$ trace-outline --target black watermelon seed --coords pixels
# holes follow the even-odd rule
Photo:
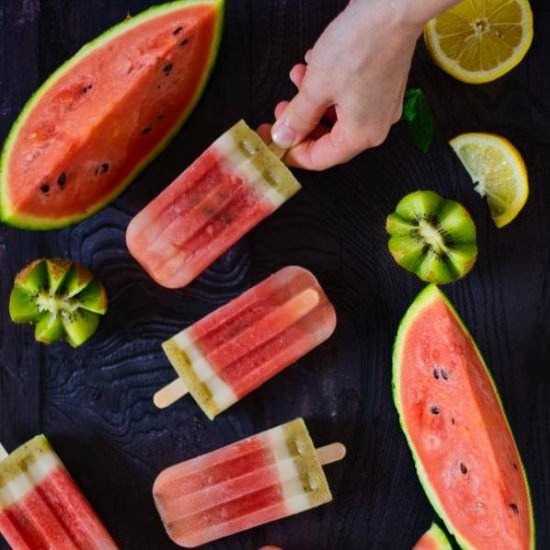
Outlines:
[[[165,118],[165,114],[163,113],[159,113],[161,114],[157,115],[157,120],[161,121],[162,120]]]
[[[440,411],[438,407],[437,406],[433,406],[430,408],[430,412],[435,415],[439,415]]]
[[[91,84],[87,84],[89,85],[84,86],[82,90],[84,92],[82,93],[87,93],[89,91],[93,88],[93,85]]]
[[[184,27],[180,26],[178,27],[173,31],[173,35],[177,35],[184,29],[182,28]]]
[[[164,65],[163,69],[162,69],[166,76],[168,76],[172,70],[173,68],[173,63],[166,63],[168,64]]]
[[[57,180],[57,183],[60,188],[62,188],[64,187],[66,183],[67,177],[65,172],[62,172],[59,176]]]
[[[454,426],[455,424],[455,420],[453,416],[451,419],[451,422]]]
[[[437,368],[434,368],[433,371],[433,375],[436,380],[440,379],[439,378],[439,372]]]
[[[184,39],[178,44],[183,47],[187,45],[189,43],[189,39],[187,38]]]
[[[517,472],[518,468],[518,467],[516,463],[513,463],[512,465],[515,471],[516,470]]]
[[[45,194],[49,193],[50,189],[50,187],[48,183],[43,183],[40,187],[40,191]]]
[[[447,381],[448,379],[448,373],[445,371],[447,370],[441,369],[441,375],[443,379]]]
[[[110,167],[108,163],[102,163],[96,168],[95,173],[96,175],[101,174],[107,173]]]
[[[143,133],[144,135],[150,133],[152,131],[152,127],[150,126],[145,127],[142,131],[142,135]]]
[[[519,508],[517,504],[513,503],[512,503],[508,505],[510,506],[511,510],[512,509],[515,514],[519,514]]]
[[[463,475],[467,474],[468,470],[465,464],[461,462],[460,463],[460,469]]]

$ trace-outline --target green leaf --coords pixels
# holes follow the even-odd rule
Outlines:
[[[408,124],[409,132],[413,141],[424,152],[428,152],[433,140],[434,132],[433,116],[428,102],[422,90],[417,88],[411,88],[406,91],[405,96],[403,112],[403,118]]]

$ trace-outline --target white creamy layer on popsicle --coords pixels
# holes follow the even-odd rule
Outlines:
[[[176,543],[186,547],[194,547],[243,530],[301,512],[331,501],[332,497],[325,475],[306,427],[302,418],[291,422],[174,466],[161,473],[155,482],[153,492],[157,507],[169,535]]]
[[[244,123],[241,121],[234,127],[222,135],[214,142],[213,146],[219,153],[223,162],[227,164],[229,171],[241,177],[245,182],[254,187],[258,195],[273,205],[274,209],[278,208],[288,200],[290,193],[296,192],[299,188],[290,187],[277,172],[268,166],[254,162],[255,156],[261,151],[255,138],[253,142],[245,128]]]
[[[127,243],[131,253],[159,283],[170,288],[185,286],[252,228],[272,213],[300,189],[300,185],[291,172],[244,121],[240,121],[221,136],[155,199],[132,220],[127,231]]]
[[[329,337],[335,328],[336,318],[334,310],[316,279],[309,271],[294,265],[281,270],[164,343],[162,348],[187,389],[207,415],[212,418],[236,402],[245,395],[299,359]]]
[[[44,435],[39,435],[24,444],[0,461],[0,532],[14,549],[45,548],[59,550],[116,550],[116,545],[81,492]]]
[[[239,400],[237,396],[229,384],[228,384],[217,374],[215,369],[192,339],[189,328],[174,336],[171,340],[172,344],[179,347],[180,352],[184,352],[187,356],[189,362],[189,366],[200,383],[204,385],[210,394],[211,404],[205,404],[208,410],[212,408],[223,411]],[[189,381],[189,376],[184,378]],[[199,405],[202,402],[199,397]],[[178,370],[181,376],[182,371]]]
[[[38,442],[35,437],[35,446],[29,446],[25,458],[25,469],[21,468],[17,468],[2,469],[0,464],[0,511],[21,500],[44,480],[48,475],[58,467],[63,467],[63,464],[53,450],[46,441],[38,440]]]

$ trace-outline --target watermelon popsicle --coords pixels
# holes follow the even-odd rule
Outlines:
[[[166,469],[157,478],[153,487],[153,494],[157,508],[169,536],[177,545],[192,548],[247,529],[305,511],[331,501],[332,497],[322,466],[342,459],[345,455],[345,447],[338,442],[316,450],[303,420],[300,418],[290,422],[198,457],[186,461]]]
[[[211,419],[303,356],[330,337],[336,327],[336,313],[328,298],[312,273],[301,267],[291,266],[282,269],[230,302],[163,343],[163,348],[170,362],[180,377],[154,395],[155,405],[161,408],[168,406],[189,391],[207,416]]]
[[[300,189],[300,185],[279,157],[284,151],[269,148],[255,132],[248,127],[244,121],[240,121],[219,138],[170,185],[132,220],[127,229],[126,240],[129,251],[157,283],[168,288],[178,288],[186,286],[229,248],[261,221],[272,213]]]
[[[44,435],[39,435],[9,454],[0,446],[0,531],[13,550],[53,549],[58,550],[116,550],[117,547]]]

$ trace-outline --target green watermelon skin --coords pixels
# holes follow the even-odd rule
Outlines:
[[[448,539],[443,531],[436,523],[432,523],[430,530],[426,531],[413,548],[412,550],[452,550],[452,547]]]
[[[471,541],[472,535],[464,529],[459,529],[453,520],[455,510],[446,509],[442,501],[445,495],[441,494],[434,488],[427,471],[427,463],[421,459],[419,447],[412,436],[403,400],[403,386],[402,379],[407,345],[413,328],[420,325],[420,317],[434,305],[445,308],[449,321],[459,329],[467,342],[471,346],[487,384],[486,388],[498,405],[498,416],[503,421],[504,431],[499,436],[507,438],[516,460],[515,466],[516,472],[520,477],[525,493],[525,500],[521,505],[523,511],[528,517],[527,522],[528,538],[516,546],[522,550],[535,550],[536,533],[531,495],[526,472],[517,448],[513,435],[494,381],[476,344],[457,312],[444,294],[437,286],[432,284],[421,291],[407,311],[400,324],[394,345],[393,356],[392,381],[393,400],[397,410],[401,427],[406,437],[415,465],[416,471],[422,486],[432,506],[461,548],[469,550],[486,550]],[[489,550],[496,550],[497,546],[486,546]]]
[[[225,0],[177,0],[149,8],[136,16],[130,17],[112,27],[81,48],[77,53],[63,64],[33,93],[14,123],[4,143],[0,156],[0,221],[14,227],[30,230],[49,230],[61,228],[81,221],[97,212],[115,199],[133,180],[166,146],[176,134],[192,112],[201,97],[216,60],[223,29]],[[13,182],[8,178],[9,166],[15,143],[22,128],[44,95],[87,56],[111,41],[155,18],[180,10],[199,6],[209,6],[216,10],[216,23],[207,63],[203,68],[195,93],[169,131],[146,155],[137,162],[131,171],[106,194],[84,208],[75,208],[75,212],[69,215],[35,216],[19,212],[11,207],[9,198],[9,190],[17,186],[19,182]]]

